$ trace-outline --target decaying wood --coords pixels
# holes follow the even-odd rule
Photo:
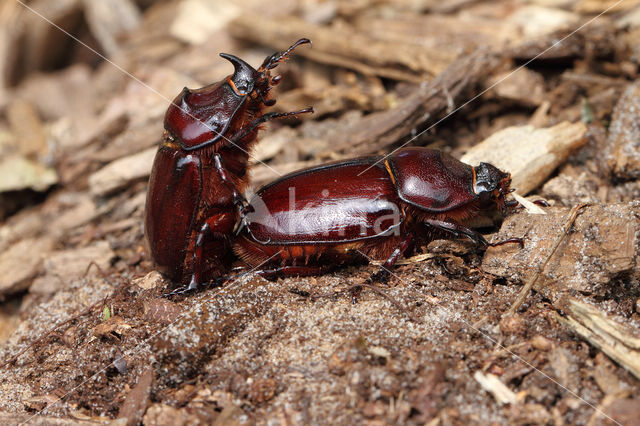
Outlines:
[[[149,366],[139,377],[136,385],[128,394],[118,414],[119,419],[126,419],[126,426],[132,426],[140,424],[143,416],[150,402],[150,396],[152,388],[154,373],[152,367]]]
[[[382,42],[353,31],[348,27],[324,27],[311,24],[293,16],[277,17],[265,17],[244,15],[232,22],[229,27],[233,35],[243,39],[275,47],[279,49],[286,49],[291,41],[305,36],[313,41],[313,49],[300,49],[295,53],[322,63],[352,69],[366,75],[372,75],[419,83],[443,71],[455,58],[455,54],[447,51],[426,49],[415,44]]]
[[[622,179],[635,179],[640,178],[640,81],[636,81],[626,89],[616,105],[611,123],[608,143],[610,151],[607,160],[608,166],[615,177]]]
[[[605,17],[589,24],[588,31],[574,33],[570,30],[562,30],[530,40],[526,40],[514,47],[505,51],[505,55],[512,58],[522,60],[529,60],[534,58],[538,60],[570,60],[576,57],[583,57],[587,55],[593,55],[599,57],[605,57],[613,52],[615,47],[612,43],[615,39],[615,29],[612,22]]]
[[[587,142],[585,136],[587,129],[583,123],[572,123],[564,122],[552,127],[537,129],[530,125],[505,128],[473,147],[462,157],[462,161],[472,165],[476,165],[483,161],[491,163],[504,170],[508,170],[512,177],[512,187],[517,189],[520,194],[525,195],[537,187],[560,165],[564,163],[570,154]]]
[[[560,233],[551,247],[544,262],[540,263],[536,271],[528,280],[521,290],[513,304],[506,313],[506,315],[513,315],[520,307],[538,279],[546,266],[554,255],[557,249],[567,235],[580,212],[587,205],[581,204],[573,207],[569,213],[569,216]]]
[[[133,181],[143,179],[149,176],[149,175],[157,149],[155,146],[133,155],[119,159],[109,164],[90,176],[89,180],[89,184],[92,194],[96,196],[101,196],[122,188]]]
[[[479,51],[471,55],[459,59],[454,62],[440,75],[435,79],[427,84],[419,87],[405,100],[399,103],[396,108],[387,111],[372,113],[344,129],[341,135],[337,135],[334,141],[336,150],[341,150],[363,154],[386,150],[407,136],[433,125],[460,106],[460,102],[465,102],[472,98],[474,94],[472,89],[490,72],[497,63],[497,57],[485,51]]]
[[[586,294],[603,295],[608,291],[612,279],[627,274],[638,276],[637,264],[640,253],[638,241],[640,234],[640,204],[634,202],[622,204],[594,205],[585,208],[575,221],[572,232],[568,234],[558,248],[559,255],[554,256],[546,265],[535,289],[560,307],[564,304],[568,295],[576,291]],[[524,238],[524,248],[514,245],[488,248],[484,257],[482,269],[491,274],[525,282],[531,278],[545,261],[558,236],[563,234],[569,209],[548,207],[546,215],[531,215],[523,212],[507,217],[495,239],[500,240],[512,237]]]
[[[640,339],[637,335],[637,330],[634,334],[626,327],[611,319],[603,312],[593,306],[572,298],[569,302],[570,313],[566,318],[556,314],[557,319],[577,333],[594,346],[601,350],[640,380]]]

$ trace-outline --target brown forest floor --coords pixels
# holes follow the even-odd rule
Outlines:
[[[126,424],[326,424],[640,424],[640,79],[640,1],[553,0],[349,1],[261,2],[257,1],[31,0],[28,9],[15,0],[0,1],[0,299],[0,423],[77,424],[123,418]],[[357,304],[348,291],[375,271],[375,265],[347,267],[325,276],[267,281],[252,274],[186,298],[161,298],[171,284],[155,272],[145,247],[142,227],[147,181],[168,103],[184,86],[195,88],[221,79],[232,71],[218,52],[234,53],[253,65],[301,37],[311,38],[314,47],[300,46],[292,60],[275,70],[284,77],[277,89],[275,111],[289,111],[312,105],[316,114],[266,125],[255,149],[256,164],[250,166],[254,188],[298,168],[357,155],[388,152],[404,143],[441,149],[468,162],[489,161],[511,172],[519,195],[550,202],[541,212],[533,205],[500,221],[480,223],[488,238],[524,237],[525,243],[481,250],[464,241],[435,240],[396,267],[389,284],[364,289]],[[80,43],[90,45],[113,62],[103,60]],[[521,306],[513,305],[521,292],[527,296]]]

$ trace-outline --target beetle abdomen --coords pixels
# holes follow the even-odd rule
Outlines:
[[[254,240],[263,244],[297,244],[344,243],[387,235],[398,229],[403,219],[396,191],[386,169],[377,166],[371,167],[371,162],[366,161],[358,162],[351,161],[307,170],[285,177],[261,189],[251,201],[254,211],[247,215],[248,231]]]
[[[182,151],[165,147],[161,147],[156,154],[150,178],[147,196],[145,215],[145,234],[148,242],[152,257],[161,271],[174,280],[181,281],[183,277],[185,258],[187,251],[188,241],[191,234],[200,197],[202,187],[200,165],[200,159],[193,155],[184,155]]]

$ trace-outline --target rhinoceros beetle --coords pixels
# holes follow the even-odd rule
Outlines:
[[[419,240],[432,238],[439,233],[468,237],[477,244],[486,246],[515,242],[522,244],[522,239],[513,239],[491,244],[480,234],[464,225],[485,210],[497,210],[504,214],[508,209],[517,205],[517,201],[505,199],[510,192],[510,175],[487,163],[473,167],[437,150],[414,147],[399,149],[386,158],[373,156],[341,161],[302,170],[285,176],[259,189],[250,202],[251,211],[244,216],[242,226],[233,246],[234,252],[250,266],[264,268],[259,272],[266,277],[299,276],[321,274],[342,264],[362,262],[368,259],[384,260],[383,268],[370,279],[385,280],[390,267]]]
[[[232,63],[235,72],[221,81],[195,90],[184,88],[169,106],[164,118],[165,132],[154,161],[149,182],[145,216],[145,232],[151,255],[159,270],[175,282],[195,288],[203,281],[208,281],[228,271],[232,258],[230,240],[239,215],[246,203],[242,194],[247,182],[248,151],[256,140],[259,125],[270,119],[310,112],[312,108],[286,113],[262,113],[264,108],[275,104],[275,100],[269,97],[269,90],[280,81],[280,76],[271,76],[270,71],[286,58],[299,45],[311,42],[307,39],[300,39],[285,51],[268,56],[257,70],[238,57],[224,53],[220,55]]]

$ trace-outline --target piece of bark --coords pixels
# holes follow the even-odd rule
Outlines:
[[[603,411],[608,417],[604,417],[601,412],[597,411],[593,413],[592,420],[586,426],[608,426],[612,424],[612,418],[618,425],[637,425],[640,418],[640,398],[626,398],[622,397],[618,398],[612,395],[604,398],[602,406]]]
[[[58,177],[55,169],[46,167],[18,154],[7,156],[0,161],[0,176],[3,176],[0,180],[0,192],[15,191],[25,189],[32,189],[35,191],[44,191],[58,182]]]
[[[11,103],[7,110],[7,118],[13,133],[16,138],[18,151],[24,156],[32,158],[45,155],[47,150],[46,141],[46,137],[43,126],[37,111],[33,105],[27,101],[19,99]]]
[[[136,153],[143,149],[153,146],[157,146],[161,142],[162,136],[162,131],[161,122],[152,124],[152,122],[134,126],[130,126],[112,139],[100,150],[89,155],[91,160],[107,163]],[[100,133],[96,132],[96,135],[102,135],[99,137],[105,137],[104,133]]]
[[[94,104],[96,95],[91,68],[84,64],[76,64],[52,73],[39,73],[29,75],[11,94],[10,100],[20,97],[34,105],[45,121],[49,121],[61,119],[81,124],[89,118],[94,116]],[[73,92],[73,96],[68,95]]]
[[[605,17],[601,17],[582,31],[572,34],[573,29],[560,30],[540,37],[524,40],[512,48],[505,50],[504,54],[508,57],[519,60],[527,60],[535,58],[539,61],[550,60],[554,61],[567,60],[588,55],[594,55],[599,58],[606,57],[614,52],[616,39],[615,28],[612,22]]]
[[[509,21],[503,17],[499,18],[472,13],[465,13],[452,15],[435,13],[424,14],[410,13],[399,13],[391,18],[387,16],[377,16],[365,15],[357,16],[354,25],[358,32],[367,34],[376,39],[402,44],[417,44],[428,49],[450,50],[462,54],[472,52],[480,47],[488,48],[497,50],[503,48],[505,44],[521,37],[520,29],[513,25],[509,25]]]
[[[640,378],[640,330],[630,328],[608,318],[606,314],[595,307],[574,299],[569,299],[570,314],[566,318],[557,315],[556,318],[606,354],[638,378]]]
[[[608,166],[614,176],[620,179],[636,179],[640,178],[640,79],[632,84],[629,85],[616,105],[609,130],[608,144],[610,148],[607,160]]]
[[[431,76],[439,75],[459,54],[447,49],[427,49],[416,44],[385,42],[355,31],[346,26],[320,26],[311,24],[293,16],[267,17],[244,15],[229,24],[228,28],[235,37],[285,50],[293,41],[305,36],[313,41],[313,48],[301,48],[296,51],[296,55],[304,56],[318,62],[353,69],[365,75],[374,75],[404,81],[421,82]]]
[[[533,288],[554,302],[563,302],[568,294],[575,291],[602,296],[609,290],[608,286],[611,280],[623,274],[633,274],[638,277],[637,260],[640,255],[640,203],[597,205],[586,207],[576,219],[572,229],[550,260]],[[512,237],[524,238],[524,249],[515,244],[488,248],[483,259],[482,270],[501,277],[526,282],[543,261],[560,233],[570,209],[549,207],[546,215],[513,214],[507,217],[494,240],[499,241]]]
[[[155,146],[139,153],[119,159],[110,163],[90,176],[89,181],[90,193],[94,196],[99,197],[107,195],[121,189],[131,183],[137,181],[147,178],[150,173],[157,149]]]
[[[49,294],[56,292],[66,284],[70,283],[73,279],[83,277],[85,273],[92,274],[96,274],[96,269],[87,269],[92,262],[104,271],[109,267],[111,261],[115,255],[108,242],[103,240],[91,246],[53,252],[49,253],[43,263],[45,275],[34,280],[30,287],[30,293]]]
[[[599,193],[599,189],[607,187],[607,183],[602,179],[584,167],[575,167],[571,165],[564,166],[559,174],[545,183],[538,193],[547,200],[552,199],[564,206],[570,206],[583,203],[593,203],[606,202],[606,200],[601,198],[601,193]]]
[[[144,316],[148,321],[168,325],[172,324],[180,315],[183,311],[180,305],[163,298],[158,298],[157,299],[153,299],[144,302]]]
[[[140,13],[135,2],[128,0],[103,0],[99,1],[87,0],[82,0],[84,11],[84,15],[92,34],[98,41],[108,56],[114,56],[119,50],[118,38],[137,27],[140,21]]]
[[[283,127],[262,137],[259,138],[258,142],[253,149],[249,161],[254,164],[272,158],[282,151],[287,144],[291,144],[295,139],[299,137],[296,131],[290,127]]]
[[[143,416],[150,403],[150,396],[154,375],[152,367],[149,367],[141,373],[138,379],[138,382],[133,389],[129,392],[118,413],[118,418],[122,419],[126,419],[126,425],[131,426],[140,424]]]
[[[486,86],[491,88],[490,93],[503,100],[510,101],[529,107],[535,107],[540,105],[545,99],[545,85],[542,75],[527,68],[520,68],[495,75],[487,81]]]
[[[99,215],[98,209],[95,202],[86,194],[83,193],[76,202],[69,206],[65,206],[66,208],[59,213],[54,215],[51,221],[47,222],[47,227],[51,230],[54,235],[63,235],[70,230],[78,227],[84,225]]]
[[[240,8],[232,2],[213,2],[205,0],[186,0],[179,3],[177,14],[169,29],[169,33],[173,36],[184,42],[192,44],[199,44],[203,43],[213,34],[223,29],[227,25],[229,21],[237,17],[240,13]]]
[[[572,152],[585,144],[587,140],[585,136],[587,129],[583,123],[572,123],[564,122],[549,128],[537,129],[530,125],[509,127],[495,133],[479,144],[474,146],[462,157],[461,161],[475,166],[482,162],[488,162],[503,170],[511,173],[512,185],[521,195],[525,195],[543,183],[546,179],[559,165],[563,164]]]
[[[152,289],[157,287],[163,284],[163,280],[162,276],[159,272],[155,271],[151,271],[146,276],[137,278],[132,281],[132,284],[137,286],[145,290]]]
[[[436,123],[459,106],[459,103],[472,97],[474,93],[468,93],[497,65],[497,57],[485,51],[478,51],[473,54],[458,59],[436,78],[427,84],[419,87],[406,99],[391,110],[369,114],[344,129],[332,139],[333,150],[359,154],[363,154],[386,150],[406,136]]]
[[[573,30],[578,24],[580,17],[578,14],[566,11],[558,8],[546,7],[538,5],[527,5],[517,8],[507,19],[508,24],[517,27],[521,35],[522,39],[527,40],[538,39],[549,34],[565,30]]]
[[[5,251],[0,254],[0,295],[11,294],[22,291],[29,287],[32,278],[40,272],[42,267],[42,261],[46,257],[53,246],[53,240],[47,237],[25,239],[12,245]]]

